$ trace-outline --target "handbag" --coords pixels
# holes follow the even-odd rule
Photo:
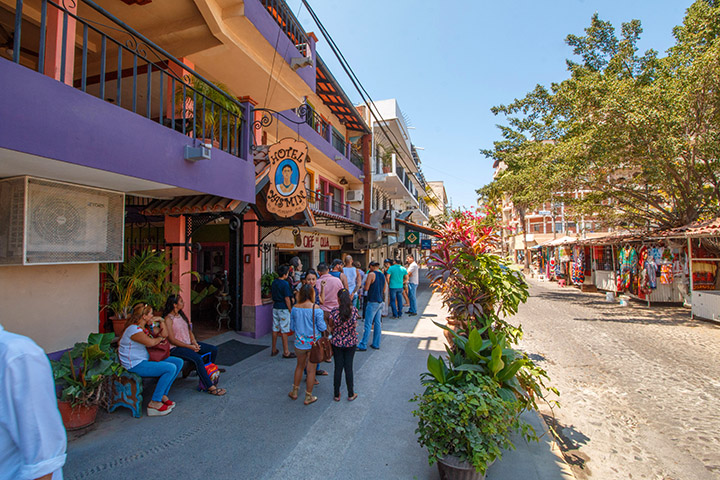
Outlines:
[[[320,338],[316,339],[310,349],[309,360],[312,363],[318,364],[324,361],[326,362],[330,362],[332,358],[332,346],[330,340],[325,336],[321,336]],[[316,338],[315,325],[315,305],[313,305],[312,312],[313,334],[313,338]]]
[[[204,367],[213,385],[217,385],[219,381],[220,372],[218,366],[212,362],[211,357],[211,353],[209,352],[200,356],[203,359]],[[202,391],[206,390],[206,388],[201,381],[199,381],[198,390]]]
[[[157,345],[150,347],[146,347],[149,355],[149,361],[157,362],[162,361],[168,358],[170,354],[170,343],[165,339]]]

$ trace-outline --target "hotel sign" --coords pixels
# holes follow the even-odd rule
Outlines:
[[[306,144],[291,138],[285,138],[269,146],[268,157],[270,164],[269,178],[270,182],[267,197],[267,210],[279,216],[287,218],[305,210],[307,206],[307,194],[305,185],[306,169],[305,165],[308,148]]]

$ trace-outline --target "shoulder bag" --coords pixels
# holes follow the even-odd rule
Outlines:
[[[330,362],[332,358],[332,346],[330,340],[326,336],[322,336],[315,340],[310,350],[309,361],[312,363],[318,364],[324,361],[326,362]],[[313,334],[313,338],[316,338],[315,323],[315,305],[313,305],[312,312]]]
[[[150,347],[146,347],[149,355],[149,361],[153,361],[155,362],[162,361],[168,358],[170,354],[170,344],[167,339],[165,339],[157,345]]]

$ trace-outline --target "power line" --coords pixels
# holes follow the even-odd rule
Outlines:
[[[406,152],[401,143],[392,131],[388,132],[383,125],[386,121],[379,112],[374,111],[375,104],[370,95],[364,87],[335,42],[312,8],[306,0],[302,0],[302,4],[305,6],[335,55],[344,71],[348,76],[363,101],[367,106],[368,110],[378,126],[390,143],[393,150],[400,156],[400,152],[397,150],[398,146],[402,149],[405,154],[412,160],[412,152]],[[433,192],[432,193],[440,202],[441,200]],[[395,142],[390,138],[390,134],[394,138]]]

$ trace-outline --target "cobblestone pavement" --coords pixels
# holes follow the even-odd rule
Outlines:
[[[633,301],[628,307],[607,303],[603,295],[559,287],[555,284],[531,280],[531,297],[516,317],[526,333],[520,345],[545,368],[560,391],[561,408],[555,410],[555,422],[546,416],[546,421],[554,425],[560,435],[567,459],[578,479],[622,479],[703,480],[720,478],[720,327],[715,324],[691,319],[689,310],[678,307],[656,306],[649,308]]]

